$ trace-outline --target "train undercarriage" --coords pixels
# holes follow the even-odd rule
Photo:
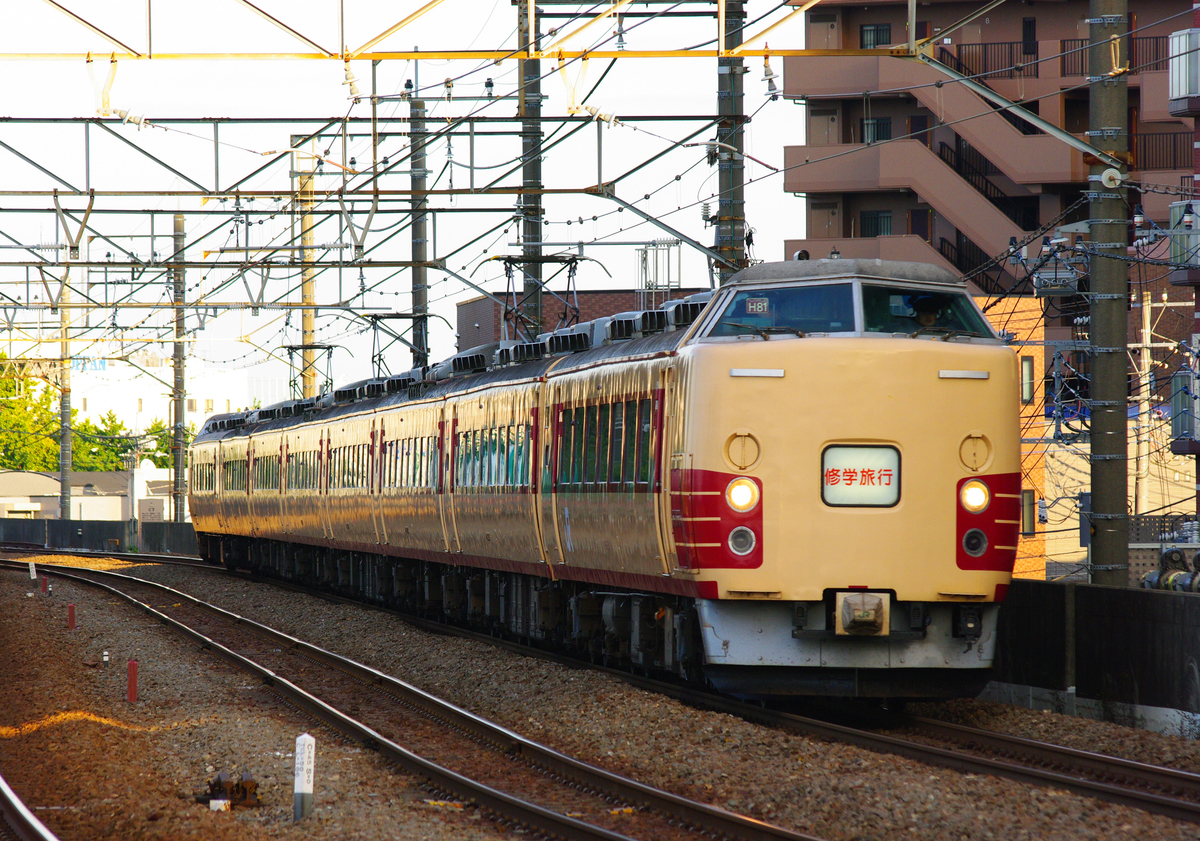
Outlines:
[[[657,677],[668,676],[746,699],[773,700],[810,696],[894,699],[973,697],[985,687],[991,669],[933,668],[873,668],[734,666],[706,663],[701,613],[693,600],[680,596],[619,590],[573,581],[554,581],[536,576],[327,547],[244,537],[197,534],[201,555],[206,561],[496,636],[566,653],[586,661]],[[973,641],[956,628],[952,636],[956,644]]]
[[[659,594],[620,591],[572,581],[555,581],[535,576],[288,542],[197,534],[201,556],[207,561],[385,607],[486,633],[572,653],[591,662],[658,675],[668,674],[690,681],[702,681],[702,649],[695,610],[689,599]]]

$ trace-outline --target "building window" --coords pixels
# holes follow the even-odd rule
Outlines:
[[[882,141],[890,140],[892,136],[891,129],[891,118],[865,118],[860,121],[860,131],[863,142],[869,144]]]
[[[892,234],[892,216],[891,211],[860,211],[861,227],[861,237],[867,237],[887,236]]]
[[[891,24],[866,24],[860,26],[860,49],[872,49],[891,45]]]
[[[1037,52],[1036,23],[1036,18],[1029,17],[1023,18],[1022,25],[1022,53],[1026,56],[1036,56]]]
[[[1021,493],[1021,533],[1024,535],[1031,535],[1036,533],[1037,513],[1037,502],[1035,489],[1023,489]]]
[[[1033,403],[1034,397],[1035,386],[1034,381],[1034,358],[1029,356],[1022,356],[1020,361],[1021,367],[1021,382],[1020,386],[1021,394],[1021,402],[1025,404]]]
[[[231,411],[231,401],[227,398],[226,405],[226,410],[225,410],[227,413]]]
[[[209,414],[213,412],[214,405],[214,401],[211,399],[205,399],[205,412]]]
[[[188,398],[186,402],[187,404],[187,412],[196,412],[196,400]]]
[[[82,399],[82,411],[86,412],[87,410],[87,398],[85,397],[83,398]]]

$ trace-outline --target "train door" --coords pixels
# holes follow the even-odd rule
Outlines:
[[[541,452],[533,455],[539,476],[534,477],[539,491],[538,507],[544,556],[549,565],[565,563],[557,513],[558,442],[561,438],[563,409],[559,402],[560,389],[546,386],[540,433],[538,437]]]
[[[385,455],[387,451],[385,443],[385,423],[382,417],[372,419],[372,443],[370,491],[377,544],[388,543],[385,515],[384,480]]]
[[[258,524],[259,518],[258,505],[254,495],[255,489],[255,468],[256,458],[261,445],[258,441],[252,439],[247,443],[246,458],[247,471],[245,492],[246,496],[247,524],[249,535],[258,538],[260,530]]]
[[[219,529],[223,533],[228,533],[228,520],[225,509],[228,501],[225,489],[225,460],[223,456],[224,447],[223,442],[218,441],[214,454],[214,489],[216,493],[216,500],[215,511]]]
[[[660,387],[654,396],[652,445],[654,456],[654,472],[651,490],[656,501],[655,512],[658,539],[664,574],[670,574],[678,565],[673,539],[672,498],[672,477],[674,462],[671,443],[674,439],[674,425],[678,420],[674,370],[669,368],[661,372]]]
[[[462,549],[458,534],[455,513],[455,495],[456,487],[455,460],[458,456],[457,444],[458,419],[456,405],[448,402],[443,412],[443,418],[439,425],[439,467],[438,486],[441,518],[445,545],[450,553],[461,553]]]
[[[330,501],[329,492],[331,483],[330,479],[332,471],[331,458],[331,435],[329,429],[321,430],[318,451],[321,457],[321,471],[318,486],[318,507],[323,536],[325,540],[331,540],[333,536],[330,508]]]
[[[282,535],[290,534],[290,512],[288,503],[289,497],[287,490],[291,479],[288,467],[288,437],[286,431],[280,433],[278,480],[278,490],[277,495],[279,518],[279,530]]]

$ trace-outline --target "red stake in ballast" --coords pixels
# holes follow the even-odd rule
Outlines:
[[[127,699],[129,703],[136,703],[137,699],[138,665],[138,661],[132,659],[128,661],[128,680]]]

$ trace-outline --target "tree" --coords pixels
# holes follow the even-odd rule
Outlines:
[[[53,401],[53,389],[30,378],[7,377],[0,379],[0,467],[13,470],[56,472],[59,466],[58,434],[59,430],[59,418]]]
[[[153,439],[156,448],[154,452],[145,455],[154,462],[156,467],[167,468],[172,467],[173,426],[169,425],[163,420],[155,418],[147,427],[144,434]],[[186,426],[184,440],[185,447],[192,441],[198,430],[194,422]]]
[[[116,416],[111,409],[102,419],[98,426],[89,419],[73,423],[72,469],[83,471],[113,471],[126,469],[126,456],[136,448],[137,438]]]

